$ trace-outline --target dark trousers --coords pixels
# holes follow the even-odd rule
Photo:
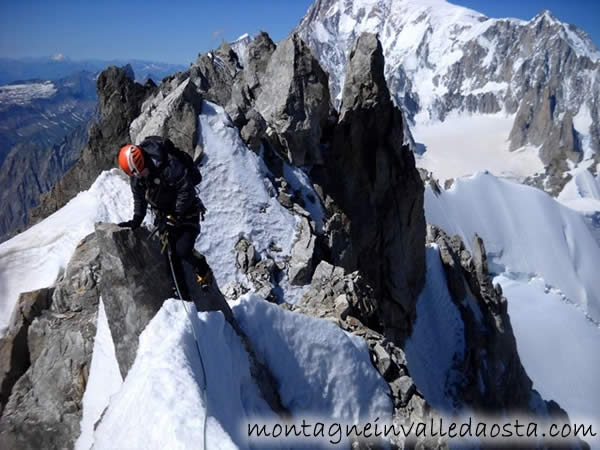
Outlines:
[[[199,234],[200,230],[198,225],[182,225],[169,231],[168,238],[175,279],[182,297],[187,300],[191,300],[189,294],[189,288],[187,284],[183,264],[184,261],[191,266],[195,274],[199,274],[204,275],[209,269],[205,257],[194,249],[195,240]],[[171,274],[170,266],[168,266],[169,274]],[[168,252],[165,253],[168,260]]]

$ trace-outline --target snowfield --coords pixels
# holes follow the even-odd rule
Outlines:
[[[415,154],[416,166],[433,173],[434,177],[442,182],[446,180],[467,176],[487,169],[497,176],[520,181],[529,176],[544,172],[544,166],[538,155],[540,149],[528,145],[510,153],[508,139],[514,120],[514,115],[497,114],[493,115],[473,115],[466,113],[458,114],[454,113],[441,122],[417,123],[411,130],[415,141],[424,144],[426,149],[423,153]]]
[[[597,273],[600,260],[600,249],[581,215],[559,203],[548,195],[534,188],[499,179],[488,173],[479,173],[471,177],[458,179],[450,189],[438,196],[429,188],[425,191],[425,210],[427,222],[439,226],[449,233],[460,235],[470,250],[475,232],[484,239],[492,270],[498,274],[505,271],[543,277],[548,284],[560,290],[571,302],[575,303],[596,322],[600,322],[600,278]]]
[[[580,420],[600,424],[600,408],[598,402],[590,400],[599,398],[600,361],[597,350],[600,345],[600,278],[597,273],[600,262],[600,248],[581,214],[564,206],[548,195],[536,189],[499,179],[488,173],[480,173],[471,177],[457,180],[452,188],[437,196],[427,187],[425,195],[425,210],[427,222],[440,226],[450,234],[459,234],[470,251],[474,232],[482,237],[486,246],[490,271],[497,273],[494,281],[502,286],[522,363],[535,386],[545,400],[555,400],[566,410],[572,420]]]

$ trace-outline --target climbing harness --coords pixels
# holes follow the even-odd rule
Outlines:
[[[207,420],[209,408],[207,392],[207,382],[206,373],[198,338],[191,316],[191,312],[188,308],[186,303],[183,298],[180,291],[172,259],[172,252],[168,237],[168,233],[164,232],[160,238],[161,244],[161,253],[163,253],[166,248],[170,267],[171,273],[177,294],[183,304],[191,326],[201,365],[204,385],[202,389],[205,407],[205,412],[203,430],[203,449],[206,449],[206,436]]]

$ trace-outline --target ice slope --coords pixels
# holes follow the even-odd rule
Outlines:
[[[80,240],[93,231],[95,222],[117,222],[129,219],[132,213],[132,199],[128,181],[114,169],[100,175],[89,190],[79,194],[61,209],[38,224],[0,245],[0,335],[4,334],[19,293],[50,286],[54,283],[58,275],[66,266]]]
[[[453,397],[452,387],[457,385],[458,371],[454,370],[454,362],[463,360],[465,347],[464,326],[460,313],[453,301],[447,285],[446,276],[441,261],[437,244],[426,248],[426,283],[417,301],[417,315],[412,334],[406,343],[404,348],[410,374],[418,388],[423,393],[429,404],[438,411],[448,413],[456,412]]]
[[[280,383],[279,391],[282,403],[293,414],[302,417],[313,416],[352,423],[371,421],[378,417],[381,421],[391,418],[392,408],[387,384],[374,368],[370,360],[368,349],[364,340],[346,333],[329,321],[287,311],[255,295],[245,294],[232,309],[239,324],[246,334],[259,358],[263,360]]]
[[[592,399],[600,399],[600,353],[597,349],[600,345],[600,328],[587,319],[569,303],[565,302],[560,294],[547,287],[543,279],[537,277],[530,280],[504,274],[496,277],[493,282],[500,283],[508,300],[508,310],[516,339],[519,355],[523,365],[533,382],[533,386],[545,400],[554,400],[568,412],[572,421],[592,421],[600,426],[600,403]]]
[[[437,196],[428,188],[425,194],[425,211],[427,222],[440,226],[449,234],[459,234],[470,249],[474,233],[479,234],[484,240],[492,268],[496,272],[506,271],[543,277],[548,284],[560,290],[572,302],[577,304],[596,322],[600,322],[600,278],[597,273],[600,262],[600,249],[580,214],[562,205],[546,194],[534,188],[499,179],[488,173],[479,173],[471,177],[457,180],[452,188]]]
[[[200,133],[205,151],[201,161],[203,180],[200,186],[200,195],[207,209],[205,221],[201,223],[202,231],[196,243],[196,248],[206,256],[220,285],[233,281],[244,281],[244,276],[237,271],[235,264],[235,245],[241,237],[245,237],[252,242],[259,253],[269,254],[276,262],[290,255],[298,222],[297,218],[281,205],[275,197],[275,190],[270,181],[266,178],[267,170],[262,160],[245,146],[236,129],[221,106],[204,101],[200,119]],[[282,251],[273,251],[277,247]]]

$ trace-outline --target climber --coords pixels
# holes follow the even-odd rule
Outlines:
[[[122,227],[138,228],[145,217],[148,203],[155,215],[154,224],[161,236],[165,237],[172,252],[173,270],[176,284],[183,298],[189,299],[189,291],[185,281],[182,261],[186,261],[194,270],[197,283],[204,289],[208,288],[212,280],[212,272],[203,256],[194,249],[195,241],[200,232],[200,216],[204,214],[205,209],[194,188],[201,178],[198,169],[193,164],[191,157],[180,150],[176,149],[170,140],[151,135],[138,145],[129,144],[121,147],[118,159],[120,167],[130,178],[130,183],[134,201],[134,219],[117,224]]]

